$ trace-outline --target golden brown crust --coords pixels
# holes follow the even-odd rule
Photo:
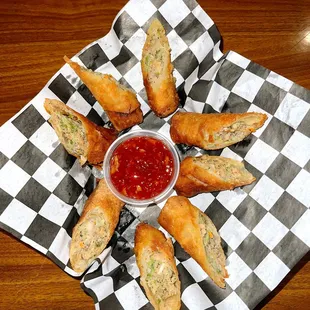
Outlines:
[[[112,233],[113,235],[117,222],[118,224],[119,216],[121,210],[125,204],[124,202],[120,200],[115,196],[113,194],[109,189],[106,183],[105,179],[101,179],[95,189],[89,197],[86,203],[81,216],[77,224],[79,224],[84,219],[86,215],[89,211],[97,206],[103,209],[106,215],[109,222],[114,223],[114,228],[110,226],[110,233]]]
[[[207,150],[224,148],[225,146],[229,146],[242,140],[252,132],[254,132],[263,125],[267,118],[267,115],[260,113],[250,112],[238,114],[220,113],[222,114],[205,114],[186,112],[177,112],[172,118],[170,130],[171,139],[176,143],[181,143],[189,145],[194,145]],[[214,135],[219,133],[223,128],[231,126],[234,123],[238,121],[248,120],[250,118],[255,119],[255,123],[251,126],[247,126],[243,136],[237,141],[233,141],[226,143],[220,143],[214,140]]]
[[[70,260],[72,268],[77,272],[83,272],[86,270],[79,268],[80,262],[76,260],[76,256],[72,254],[74,250],[80,245],[77,242],[77,236],[76,236],[78,228],[85,220],[88,212],[94,209],[99,207],[104,213],[105,221],[109,223],[109,230],[107,234],[108,236],[108,241],[110,240],[114,232],[119,219],[120,212],[124,205],[124,202],[121,201],[111,193],[104,179],[101,179],[98,184],[96,188],[87,200],[81,216],[78,222],[73,229],[72,240],[70,246]],[[97,255],[101,254],[102,250],[99,254],[98,252]]]
[[[99,136],[98,138],[91,135],[91,128],[88,128],[88,125],[86,125],[87,134],[89,138],[89,149],[87,158],[88,162],[94,165],[97,165],[102,163],[104,159],[105,154],[109,147],[112,143],[117,137],[117,132],[114,130],[102,127],[96,125],[97,130],[100,132],[102,139],[99,140]]]
[[[173,236],[187,253],[191,255],[203,269],[219,287],[224,288],[225,286],[225,282],[224,278],[229,276],[228,275],[224,265],[221,267],[226,271],[224,276],[214,273],[214,271],[208,262],[199,226],[199,212],[205,216],[199,209],[192,205],[187,198],[180,196],[173,196],[168,199],[158,218],[159,224]],[[224,255],[223,250],[221,255]]]
[[[155,91],[153,89],[148,81],[147,76],[144,76],[143,79],[148,98],[148,103],[153,111],[157,116],[162,118],[166,117],[171,114],[177,109],[179,102],[179,98],[175,88],[174,80],[163,81],[159,89]],[[171,64],[171,72],[173,71],[173,67]]]
[[[174,250],[173,245],[170,238],[166,239],[165,235],[157,229],[149,225],[144,223],[140,223],[136,228],[135,237],[135,245],[134,250],[136,257],[137,264],[140,271],[141,276],[140,278],[141,284],[145,290],[148,298],[155,309],[161,310],[165,309],[170,310],[176,310],[180,309],[181,305],[180,294],[180,280],[177,281],[178,290],[179,294],[175,296],[168,301],[163,308],[159,305],[154,297],[145,281],[146,274],[145,274],[143,266],[146,263],[144,255],[143,256],[145,250],[148,249],[152,252],[159,252],[161,256],[163,261],[167,262],[172,270],[173,270],[177,276],[178,274],[174,257]]]
[[[141,123],[143,120],[143,115],[142,110],[139,108],[128,114],[119,112],[107,111],[106,112],[107,115],[110,120],[117,131],[119,131],[132,127],[137,124]]]
[[[187,197],[191,197],[200,193],[205,193],[209,192],[227,190],[231,190],[237,187],[250,184],[255,181],[255,177],[248,172],[244,167],[244,164],[235,160],[223,157],[203,155],[199,157],[187,157],[181,162],[179,176],[175,185],[175,189],[178,195]],[[203,162],[213,158],[216,158],[224,163],[233,163],[236,167],[236,169],[244,171],[245,178],[240,179],[236,179],[232,181],[228,181],[217,175],[208,170],[206,165],[204,166]]]
[[[142,122],[143,120],[143,115],[140,106],[140,104],[133,92],[121,85],[110,75],[97,73],[89,69],[82,67],[77,63],[72,61],[65,55],[63,59],[67,62],[88,88],[102,107],[111,117],[110,119],[116,130],[120,131]]]
[[[143,48],[141,64],[144,85],[147,93],[148,103],[151,108],[158,117],[165,117],[171,114],[177,109],[179,102],[179,98],[176,90],[175,81],[172,73],[174,68],[171,62],[169,42],[165,34],[165,30],[159,21],[155,19],[150,26],[147,32],[147,38]],[[161,33],[158,38],[157,43],[161,42],[162,51],[165,52],[164,59],[166,59],[167,63],[159,77],[160,81],[156,87],[151,82],[151,76],[156,73],[152,70],[148,70],[147,66],[145,62],[146,57],[150,57],[153,48],[151,40],[151,35],[154,33]]]
[[[63,111],[72,115],[76,116],[81,122],[85,130],[86,134],[87,143],[86,156],[87,161],[91,164],[95,165],[103,162],[104,157],[107,150],[111,144],[116,138],[117,134],[114,130],[106,128],[101,127],[92,122],[85,117],[81,114],[75,111],[60,101],[55,99],[45,99],[44,106],[47,112],[51,115],[57,111]],[[80,158],[79,159],[82,165],[86,161]],[[74,156],[71,152],[70,154]]]
[[[166,258],[169,262],[174,263],[174,252],[172,244],[170,239],[167,239],[163,233],[157,229],[145,223],[141,223],[136,227],[135,238],[135,244],[134,251],[137,259],[140,263],[141,255],[144,249],[148,247],[153,251],[159,251],[165,254]]]

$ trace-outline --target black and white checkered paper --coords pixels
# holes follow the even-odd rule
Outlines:
[[[214,23],[194,0],[132,0],[117,14],[110,32],[106,36],[91,44],[73,58],[80,63],[98,72],[111,74],[122,83],[135,91],[145,116],[143,123],[133,129],[152,129],[169,137],[170,117],[159,119],[149,109],[141,75],[140,60],[148,26],[153,18],[157,17],[165,27],[172,51],[172,60],[175,67],[174,74],[181,100],[180,109],[203,113],[256,111],[266,113],[269,118],[262,128],[241,142],[228,148],[207,153],[229,157],[244,161],[246,167],[258,180],[252,184],[235,190],[198,195],[190,200],[212,219],[220,233],[227,258],[228,279],[226,289],[217,288],[194,260],[175,242],[175,255],[181,283],[182,297],[182,309],[252,309],[268,294],[274,289],[309,249],[310,243],[310,91],[232,51],[223,55],[220,50],[221,37]],[[49,116],[43,108],[44,97],[61,100],[99,125],[109,122],[101,107],[88,90],[68,65],[64,65],[32,101],[0,129],[0,227],[47,256],[66,272],[74,276],[81,276],[71,269],[69,259],[69,245],[72,234],[72,229],[77,222],[87,198],[94,188],[97,171],[89,166],[81,168],[77,160],[67,154],[47,120]],[[96,309],[152,309],[139,283],[139,273],[133,252],[134,229],[140,221],[145,221],[162,230],[156,220],[164,203],[143,208],[126,205],[121,214],[120,222],[108,248],[103,252],[82,278],[81,287],[93,297]],[[181,156],[202,154],[206,152],[197,148],[178,145]]]

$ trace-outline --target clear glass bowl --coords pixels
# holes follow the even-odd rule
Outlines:
[[[109,188],[113,194],[121,200],[128,204],[136,206],[144,206],[153,203],[157,203],[163,200],[169,196],[172,192],[175,184],[177,180],[179,173],[180,165],[179,156],[172,142],[168,140],[165,136],[157,132],[148,130],[139,130],[135,131],[132,131],[128,133],[121,136],[113,142],[107,151],[104,159],[103,168],[103,174]],[[116,189],[112,183],[110,175],[110,161],[114,151],[119,145],[125,141],[135,137],[151,137],[161,141],[168,149],[172,154],[174,165],[174,173],[170,182],[166,188],[158,195],[148,199],[141,200],[128,197],[122,194]]]

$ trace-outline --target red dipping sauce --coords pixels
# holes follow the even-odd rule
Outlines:
[[[174,166],[173,155],[166,145],[160,140],[150,137],[135,137],[127,140],[120,144],[113,152],[110,162],[110,175],[113,186],[121,193],[125,196],[135,199],[143,200],[152,198],[158,195],[165,190],[171,181],[173,176],[175,167]]]

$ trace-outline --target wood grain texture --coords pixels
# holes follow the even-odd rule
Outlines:
[[[0,35],[1,39],[0,72],[1,95],[0,100],[0,125],[9,119],[34,97],[52,76],[64,63],[62,59],[63,55],[72,56],[89,43],[105,35],[109,30],[114,17],[126,2],[122,0],[106,1],[78,0],[74,1],[38,0],[1,0],[0,5]],[[224,51],[233,50],[305,87],[310,89],[310,1],[304,0],[199,0],[201,5],[216,23],[224,39],[223,47]],[[5,233],[0,231],[0,309],[94,309],[92,299],[83,292],[78,281],[67,275],[48,259],[34,250]],[[256,309],[307,309],[310,292],[310,266],[308,253],[277,288],[259,305]]]

